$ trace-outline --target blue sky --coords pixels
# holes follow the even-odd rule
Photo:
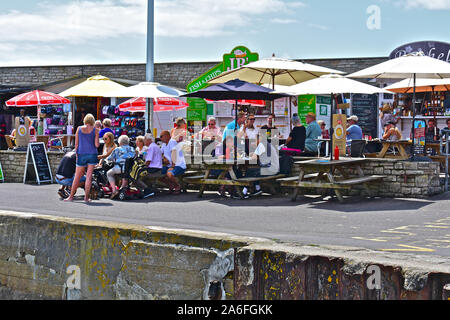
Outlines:
[[[448,23],[450,19],[450,0],[365,0],[351,1],[315,0],[155,0],[155,62],[200,61],[220,61],[222,55],[238,45],[244,45],[264,58],[273,55],[291,59],[388,56],[393,49],[408,42],[427,40],[450,42]],[[147,0],[16,0],[0,2],[0,66],[13,65],[96,64],[107,63],[144,63],[146,58],[146,12]],[[368,12],[368,8],[376,9]]]

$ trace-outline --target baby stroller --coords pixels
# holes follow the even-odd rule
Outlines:
[[[122,173],[121,177],[128,180],[128,184],[125,188],[121,188],[117,197],[120,201],[131,200],[143,199],[150,196],[155,195],[150,189],[143,189],[139,187],[138,181],[146,175],[148,174],[147,168],[145,165],[145,161],[140,157],[135,157],[126,160],[124,167],[122,169]]]

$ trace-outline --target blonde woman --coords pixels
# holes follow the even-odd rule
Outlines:
[[[176,119],[176,126],[171,132],[171,138],[178,142],[185,141],[186,141],[187,134],[187,130],[186,123],[184,119],[180,117]]]
[[[90,202],[89,196],[91,187],[93,171],[98,162],[98,154],[97,149],[100,145],[99,140],[99,130],[94,127],[95,123],[95,117],[91,114],[87,114],[83,120],[84,126],[78,127],[75,138],[76,166],[75,177],[72,186],[70,196],[65,201],[74,201],[74,196],[79,186],[81,177],[86,173],[85,194],[84,200],[86,203]]]
[[[135,151],[137,156],[141,156],[141,155],[145,158],[148,148],[149,147],[145,146],[145,137],[143,136],[138,136],[136,139],[136,146]]]
[[[99,155],[98,158],[100,161],[98,167],[101,167],[103,163],[104,159],[105,159],[111,155],[111,154],[117,146],[114,141],[114,136],[111,132],[107,132],[103,137],[104,142],[103,151],[102,155]]]

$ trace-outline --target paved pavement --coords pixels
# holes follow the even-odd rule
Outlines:
[[[0,209],[76,218],[129,223],[147,226],[229,233],[238,235],[260,237],[287,242],[296,242],[309,245],[336,245],[358,247],[394,252],[450,256],[450,192],[424,200],[420,199],[371,199],[353,198],[343,205],[335,200],[325,200],[312,196],[298,198],[297,202],[291,202],[289,197],[279,197],[265,196],[247,200],[222,199],[215,193],[206,193],[202,199],[198,199],[195,192],[174,196],[164,193],[147,200],[122,202],[103,199],[86,205],[82,200],[83,190],[79,191],[79,200],[72,203],[66,203],[60,200],[57,194],[58,185],[48,185],[0,184]]]

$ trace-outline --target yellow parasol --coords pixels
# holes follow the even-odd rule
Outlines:
[[[97,120],[100,116],[100,103],[102,97],[107,97],[110,92],[125,88],[125,87],[113,81],[106,77],[99,75],[97,75],[89,78],[85,81],[60,93],[61,96],[68,97],[97,97]]]

